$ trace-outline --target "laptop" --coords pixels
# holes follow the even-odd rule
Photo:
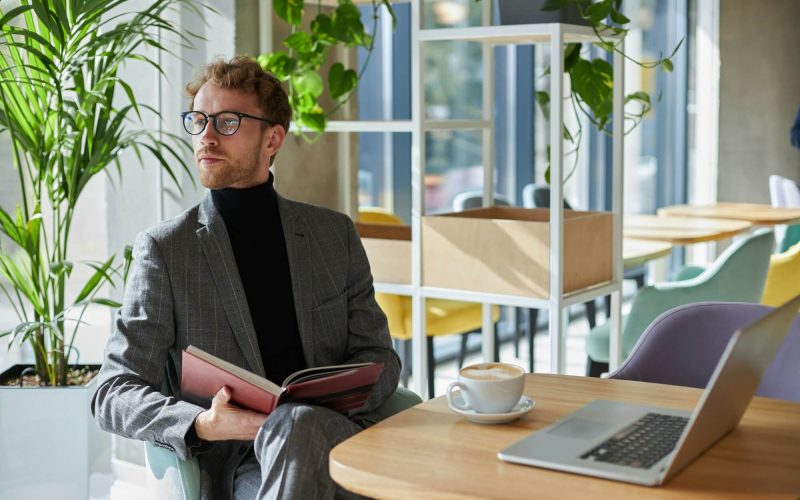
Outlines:
[[[596,400],[547,427],[536,432],[499,452],[497,457],[505,461],[645,485],[659,485],[664,483],[724,436],[738,424],[760,383],[761,377],[777,353],[800,307],[800,295],[734,333],[720,359],[696,407],[692,412],[612,401]]]

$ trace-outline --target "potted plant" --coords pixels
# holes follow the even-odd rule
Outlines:
[[[180,148],[190,149],[183,140],[169,134],[128,127],[141,118],[141,108],[129,84],[119,76],[120,67],[131,60],[145,61],[160,70],[140,49],[150,46],[163,50],[156,35],[157,29],[187,41],[163,16],[178,3],[192,5],[187,1],[154,0],[140,10],[134,10],[131,0],[22,0],[19,6],[0,12],[0,129],[10,140],[20,203],[15,207],[0,207],[0,232],[5,238],[0,255],[0,290],[18,315],[18,325],[0,333],[0,339],[30,347],[36,363],[31,367],[16,366],[0,375],[0,480],[4,496],[47,498],[87,498],[88,462],[96,450],[92,430],[97,428],[89,412],[93,367],[80,366],[74,342],[89,304],[118,308],[117,302],[97,296],[103,285],[113,285],[126,269],[111,256],[106,261],[86,263],[92,268],[90,277],[73,297],[67,290],[75,265],[69,260],[68,243],[76,206],[89,181],[113,165],[121,176],[120,154],[127,149],[150,153],[161,167],[176,180],[170,161],[183,165]],[[23,372],[28,372],[34,389],[8,387],[9,379],[16,385],[25,386]]]
[[[312,143],[326,128],[327,119],[345,104],[356,87],[369,61],[373,50],[379,10],[383,6],[396,24],[395,15],[389,0],[372,0],[371,32],[367,30],[361,19],[361,12],[352,0],[340,0],[332,11],[323,9],[323,1],[310,2],[283,0],[275,0],[273,4],[276,15],[290,25],[291,33],[283,42],[287,50],[278,50],[259,55],[258,60],[264,69],[273,73],[286,85],[297,133]],[[337,47],[346,48],[364,47],[368,53],[359,69],[346,68],[341,62],[334,62],[329,68],[325,79],[320,72],[328,61],[331,51]],[[315,3],[315,17],[308,23],[304,22],[306,3]],[[333,104],[329,109],[325,110],[321,99],[326,89]]]

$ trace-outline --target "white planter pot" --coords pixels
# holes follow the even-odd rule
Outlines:
[[[89,484],[90,475],[108,473],[110,469],[110,435],[100,430],[90,413],[90,402],[96,386],[96,379],[81,387],[65,387],[21,388],[0,386],[0,496],[3,500],[34,499],[86,500],[90,497]],[[19,373],[24,366],[16,365],[0,375],[0,379],[10,372]]]

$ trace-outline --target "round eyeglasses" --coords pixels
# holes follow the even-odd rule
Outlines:
[[[186,132],[192,135],[199,135],[204,131],[209,121],[213,118],[213,125],[215,130],[220,134],[226,136],[230,136],[236,133],[239,128],[243,118],[248,118],[268,123],[274,125],[273,121],[239,112],[227,111],[223,111],[216,114],[206,114],[200,111],[189,111],[181,113],[184,128]]]

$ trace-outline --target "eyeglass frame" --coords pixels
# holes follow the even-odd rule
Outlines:
[[[276,125],[277,123],[271,120],[239,112],[224,110],[214,114],[207,114],[201,111],[193,110],[191,111],[185,111],[180,114],[184,130],[190,135],[195,136],[202,134],[208,125],[208,123],[213,121],[214,130],[222,136],[229,137],[235,134],[240,129],[243,118],[248,118],[268,123],[270,125]],[[217,116],[225,113],[235,114],[239,118],[239,123],[236,129],[231,134],[226,134],[220,131],[218,127]],[[185,117],[192,113],[198,113],[205,117],[205,123],[203,128],[197,133],[193,133],[186,129]]]

